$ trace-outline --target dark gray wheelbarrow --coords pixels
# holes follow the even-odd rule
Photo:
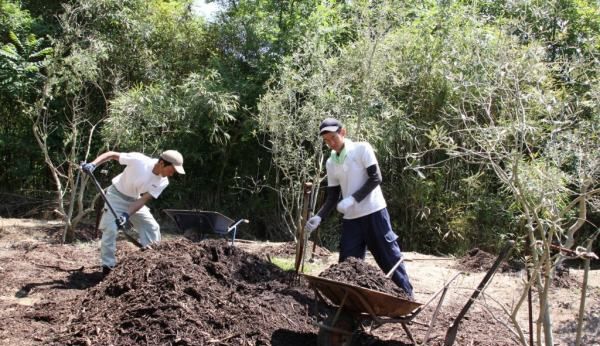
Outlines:
[[[237,228],[240,223],[248,223],[248,219],[241,219],[236,222],[228,217],[213,211],[187,210],[167,209],[163,211],[176,223],[179,230],[188,238],[192,240],[201,240],[206,238],[211,234],[226,238],[231,236],[231,244],[233,247],[236,236]]]

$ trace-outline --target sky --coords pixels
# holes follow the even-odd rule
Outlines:
[[[192,10],[195,14],[200,15],[204,17],[209,21],[214,19],[216,13],[219,9],[219,5],[215,2],[206,3],[206,0],[194,0],[192,6]]]

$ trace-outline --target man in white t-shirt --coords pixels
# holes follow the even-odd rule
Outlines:
[[[110,160],[116,160],[122,165],[126,166],[122,173],[112,179],[112,184],[107,190],[106,195],[107,199],[119,217],[116,221],[113,214],[108,211],[108,207],[104,206],[104,212],[99,227],[102,231],[101,250],[101,261],[103,274],[108,274],[116,264],[116,241],[118,229],[130,221],[139,233],[139,242],[144,247],[152,243],[159,242],[161,238],[160,227],[145,204],[159,196],[169,183],[168,177],[172,176],[176,173],[185,174],[183,167],[183,156],[176,150],[167,150],[162,153],[158,159],[152,158],[140,153],[122,153],[111,151],[102,154],[90,163],[86,163],[81,166],[82,170],[91,174],[98,165]]]
[[[373,149],[368,142],[354,142],[346,137],[346,130],[338,120],[331,118],[327,118],[320,124],[320,134],[326,144],[332,151],[326,163],[327,176],[328,180],[327,197],[325,202],[316,215],[309,219],[306,224],[305,229],[309,233],[315,230],[334,208],[337,203],[337,210],[343,214],[339,261],[343,261],[349,257],[365,258],[367,248],[371,252],[380,268],[387,274],[402,257],[400,248],[397,242],[398,237],[392,229],[386,203],[380,187],[381,175],[377,160]],[[393,273],[392,279],[413,300],[413,289],[403,263]],[[342,198],[340,202],[340,192]]]

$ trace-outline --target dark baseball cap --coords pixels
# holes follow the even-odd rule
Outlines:
[[[319,127],[319,134],[321,135],[326,132],[337,132],[343,127],[342,123],[338,120],[334,118],[325,118],[321,123]]]

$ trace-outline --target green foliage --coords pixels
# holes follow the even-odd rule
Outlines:
[[[29,35],[23,42],[14,32],[9,31],[8,35],[11,42],[0,47],[0,93],[11,94],[17,99],[26,99],[33,91],[45,79],[41,71],[48,63],[48,58],[53,54],[53,47],[44,47],[44,40],[36,38],[33,34]]]
[[[529,205],[539,205],[543,225],[564,224],[578,215],[576,210],[565,211],[564,219],[548,221],[554,209],[569,206],[581,188],[594,189],[598,180],[598,55],[599,19],[597,3],[585,0],[521,1],[354,1],[350,2],[286,1],[240,1],[224,3],[225,11],[214,24],[193,16],[188,1],[94,0],[62,1],[1,1],[0,100],[0,148],[2,160],[15,163],[0,175],[4,187],[25,176],[24,185],[53,189],[36,143],[31,139],[31,119],[43,114],[49,156],[61,168],[65,157],[75,161],[89,158],[105,148],[142,151],[151,155],[170,147],[183,151],[190,174],[176,178],[157,206],[217,209],[232,215],[253,216],[253,236],[289,240],[298,224],[303,181],[324,182],[323,162],[328,154],[315,130],[324,116],[338,116],[346,123],[351,139],[369,141],[375,146],[382,171],[384,191],[394,225],[404,249],[460,254],[473,245],[493,250],[502,236],[521,235],[520,216]],[[336,216],[323,225],[322,239],[333,248],[340,239]],[[528,196],[516,202],[510,178],[519,177],[520,190]],[[82,150],[86,137],[93,129],[90,150]],[[588,214],[594,217],[598,209],[590,198]],[[18,149],[27,160],[17,160]]]
[[[212,57],[213,53],[210,48],[209,36],[204,22],[199,18],[192,17],[189,8],[189,1],[155,1],[149,10],[148,16],[145,20],[145,24],[148,28],[147,35],[147,43],[155,56],[159,55],[160,59],[156,59],[154,68],[163,73],[166,79],[173,80],[182,79],[191,73],[198,72]]]
[[[498,235],[519,232],[512,227],[513,212],[507,199],[513,191],[504,190],[488,175],[481,189],[469,189],[480,197],[464,193],[460,181],[476,182],[489,152],[503,152],[507,161],[491,159],[506,165],[515,157],[522,163],[514,167],[526,182],[524,191],[532,203],[548,202],[546,210],[565,204],[568,197],[567,186],[575,181],[547,158],[541,159],[552,132],[557,130],[557,124],[570,118],[571,111],[565,112],[563,96],[551,77],[551,71],[545,63],[546,54],[542,46],[531,42],[526,46],[505,29],[461,6],[433,7],[387,20],[385,3],[373,10],[358,6],[352,9],[361,15],[354,23],[355,41],[336,50],[322,49],[315,38],[285,64],[277,84],[261,100],[259,123],[270,135],[274,161],[291,181],[297,182],[322,173],[320,144],[306,128],[314,128],[325,115],[332,114],[345,120],[351,138],[370,140],[376,144],[392,216],[403,243],[412,248],[426,248],[430,251],[464,251],[466,246],[483,245],[492,249],[499,244]],[[583,78],[581,74],[571,74],[579,85],[593,85],[592,71]],[[455,161],[466,154],[473,155],[473,166]],[[477,124],[480,131],[464,128],[463,124]],[[460,148],[476,146],[466,153]],[[589,100],[589,93],[577,97]],[[508,175],[518,174],[509,167]],[[422,179],[411,179],[414,172]],[[589,111],[590,103],[580,109]]]
[[[290,271],[295,270],[295,259],[285,258],[274,257],[270,259],[274,265],[285,271]]]
[[[29,33],[33,20],[33,19],[28,11],[22,10],[16,2],[4,0],[0,2],[0,36],[3,42],[8,36],[9,32],[13,32],[19,35],[25,35]]]
[[[228,141],[229,135],[224,128],[227,123],[235,120],[233,113],[237,107],[237,96],[225,92],[221,89],[219,77],[214,71],[205,76],[192,74],[178,85],[173,86],[156,84],[145,87],[141,86],[131,89],[115,98],[111,107],[111,114],[102,130],[104,139],[113,145],[117,145],[125,150],[131,150],[135,149],[147,152],[156,152],[161,148],[165,149],[167,144],[176,143],[183,137],[194,138],[190,141],[207,149],[212,145],[223,145]]]

